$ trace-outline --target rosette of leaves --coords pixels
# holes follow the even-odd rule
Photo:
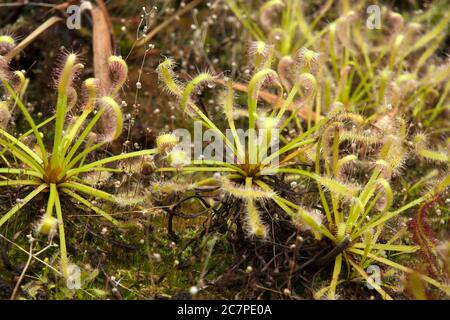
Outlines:
[[[391,209],[395,203],[391,180],[404,168],[405,160],[411,154],[418,153],[438,161],[448,161],[446,153],[430,150],[419,136],[412,141],[408,141],[406,121],[390,112],[379,113],[367,118],[353,112],[351,107],[335,100],[326,116],[313,117],[311,106],[316,101],[317,83],[313,72],[318,63],[313,52],[304,51],[305,56],[296,63],[292,73],[297,75],[297,80],[291,84],[284,81],[283,75],[270,68],[274,56],[272,48],[258,42],[251,55],[254,60],[255,71],[247,87],[247,129],[265,128],[264,134],[269,135],[277,129],[281,132],[282,147],[278,150],[271,150],[267,137],[262,137],[250,129],[247,144],[238,137],[235,120],[233,84],[229,81],[217,80],[209,73],[201,73],[186,84],[181,84],[175,77],[172,60],[167,59],[158,66],[159,77],[168,91],[178,98],[182,109],[195,120],[201,121],[205,127],[215,132],[238,163],[203,159],[173,162],[172,159],[181,157],[176,147],[168,151],[168,167],[158,169],[159,172],[172,172],[177,176],[194,174],[192,183],[163,183],[157,186],[161,192],[181,192],[205,186],[214,186],[224,193],[241,200],[245,208],[238,213],[249,235],[261,239],[274,238],[279,235],[269,234],[274,221],[270,215],[263,215],[260,209],[267,202],[274,203],[291,219],[291,223],[304,231],[309,230],[318,240],[323,238],[332,245],[329,254],[314,260],[315,267],[322,267],[334,262],[331,284],[316,292],[316,298],[326,294],[333,300],[336,296],[337,283],[342,283],[343,261],[347,262],[350,279],[362,278],[369,282],[385,299],[391,299],[390,295],[366,273],[367,265],[378,263],[410,274],[416,271],[385,257],[386,252],[393,255],[414,253],[419,247],[405,244],[394,244],[399,235],[386,239],[381,236],[390,221],[448,187],[448,177],[436,183],[432,191],[397,208]],[[224,84],[226,88],[222,104],[227,124],[233,135],[227,136],[196,104],[192,96],[201,86],[212,82]],[[273,182],[300,177],[308,184],[312,181],[317,187],[310,196],[292,199],[285,190],[276,188],[281,185]],[[258,110],[259,100],[268,100],[261,97],[263,88],[274,87],[278,94],[268,112]],[[425,275],[420,275],[421,279],[447,293],[449,287]],[[358,163],[358,173],[349,174],[345,170]],[[291,129],[298,125],[294,134],[287,134],[285,129]],[[297,117],[299,109],[307,110],[302,118]],[[280,161],[272,164],[273,157],[279,157]]]
[[[99,81],[91,77],[83,82],[83,99],[78,108],[77,103],[78,94],[73,83],[83,67],[75,54],[66,54],[57,79],[57,97],[55,115],[38,124],[33,119],[21,97],[26,85],[25,75],[19,71],[10,71],[6,60],[0,57],[0,79],[5,92],[5,99],[0,102],[3,125],[0,131],[1,158],[4,164],[0,167],[0,188],[20,188],[29,192],[23,199],[18,199],[16,204],[8,211],[0,216],[0,228],[23,209],[26,205],[39,195],[44,195],[46,199],[46,209],[36,226],[36,231],[43,234],[58,235],[59,241],[61,269],[64,276],[67,276],[68,261],[64,228],[64,216],[61,203],[65,201],[73,201],[100,215],[116,226],[121,224],[108,213],[99,207],[91,199],[117,203],[115,196],[92,186],[83,179],[83,175],[91,173],[112,172],[119,171],[106,165],[126,159],[151,155],[155,153],[156,149],[139,151],[101,158],[89,163],[88,156],[120,136],[123,125],[123,117],[121,108],[115,99],[127,78],[127,63],[119,56],[111,56],[108,61],[113,77],[111,88],[100,89]],[[17,137],[8,132],[7,123],[13,106],[18,106],[30,127],[29,131]],[[10,44],[9,49],[14,46],[14,39],[4,36],[1,40]],[[54,122],[54,130],[49,134],[44,134],[46,126]],[[48,148],[47,142],[53,135],[53,140]],[[100,126],[100,131],[93,131]]]

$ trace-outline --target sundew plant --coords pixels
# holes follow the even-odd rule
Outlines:
[[[237,164],[206,159],[196,159],[191,161],[186,153],[175,146],[175,136],[167,157],[170,167],[156,169],[160,172],[201,173],[192,183],[157,184],[154,191],[177,192],[205,185],[217,185],[222,192],[242,201],[244,209],[239,213],[250,236],[275,242],[276,236],[268,226],[273,223],[270,217],[262,214],[260,208],[263,202],[272,201],[301,229],[311,231],[317,239],[326,238],[335,246],[326,256],[317,259],[316,265],[321,266],[334,261],[334,268],[330,284],[316,293],[319,298],[326,293],[331,300],[335,298],[337,284],[343,282],[340,278],[343,261],[347,263],[351,277],[361,277],[367,281],[386,299],[391,299],[390,295],[364,271],[374,261],[407,273],[415,273],[413,269],[401,265],[386,257],[386,253],[407,254],[419,250],[418,246],[393,244],[395,236],[386,242],[381,236],[386,223],[410,208],[443,191],[448,185],[448,177],[438,183],[431,192],[398,208],[393,208],[394,196],[390,179],[403,169],[406,156],[410,151],[408,145],[405,120],[387,112],[368,119],[359,114],[353,113],[340,102],[335,102],[332,110],[312,124],[309,105],[313,103],[317,89],[316,77],[308,72],[317,67],[318,61],[307,57],[315,57],[315,53],[302,49],[304,53],[296,64],[298,77],[290,90],[283,87],[280,75],[270,67],[273,48],[257,42],[254,51],[256,71],[249,81],[248,88],[247,112],[249,133],[246,141],[238,136],[234,119],[234,97],[231,81],[218,81],[210,74],[202,72],[185,85],[180,84],[174,76],[172,60],[167,59],[158,66],[159,77],[169,92],[178,97],[182,109],[195,119],[201,121],[205,127],[217,133],[216,139],[223,139],[224,145],[233,151],[234,159],[240,159]],[[231,140],[204,114],[191,98],[192,92],[200,86],[215,82],[226,83],[225,93],[221,96],[223,109],[229,129],[233,132]],[[315,182],[317,189],[318,199],[303,198],[292,201],[283,196],[283,190],[277,188],[277,180],[289,179],[290,174]],[[282,132],[297,120],[295,116],[301,106],[309,111],[299,129],[305,127],[304,132],[287,135],[281,139],[286,142],[280,149],[263,156],[269,147],[267,136],[276,128]],[[278,106],[274,105],[265,113],[258,110],[259,91],[273,85],[279,92]],[[425,275],[420,275],[421,279],[448,293],[449,287]],[[301,98],[290,116],[283,116],[298,94]],[[438,152],[422,149],[417,154],[439,158]],[[264,128],[263,137],[257,136],[254,130],[257,126]],[[321,210],[313,209],[313,200],[321,203]],[[351,179],[365,172],[368,178]],[[275,156],[281,159],[274,164],[269,161]],[[379,129],[369,135],[368,131],[372,126]],[[420,148],[419,137],[415,136],[416,148]],[[442,154],[442,161],[447,162],[448,157]],[[366,149],[364,153],[358,152],[359,147]],[[353,148],[344,147],[353,143]],[[168,135],[159,138],[167,139]]]
[[[0,227],[4,226],[12,217],[20,212],[26,205],[40,194],[46,194],[47,198],[45,214],[37,217],[36,232],[53,236],[58,233],[62,275],[67,276],[68,259],[67,255],[62,206],[62,197],[67,197],[100,215],[115,225],[121,224],[109,214],[89,201],[91,197],[113,203],[117,201],[115,196],[91,186],[83,178],[83,174],[99,172],[115,172],[113,168],[104,167],[107,164],[129,158],[147,156],[155,153],[156,149],[133,152],[104,158],[90,162],[86,160],[89,154],[118,138],[122,131],[123,123],[122,111],[115,98],[127,78],[127,65],[121,57],[111,56],[108,61],[115,80],[113,85],[101,96],[102,87],[97,79],[89,78],[83,82],[83,101],[79,109],[80,115],[68,117],[69,112],[77,108],[77,92],[74,86],[75,77],[83,70],[83,64],[79,63],[76,55],[72,53],[65,55],[62,68],[57,79],[57,98],[55,115],[38,124],[34,121],[20,97],[26,84],[25,75],[20,71],[10,72],[6,61],[2,57],[0,75],[6,98],[2,103],[2,122],[7,123],[11,108],[16,105],[23,114],[31,129],[17,138],[6,131],[7,127],[0,128],[1,157],[3,162],[0,172],[2,176],[0,187],[17,187],[26,188],[30,192],[22,199],[17,199],[15,205],[0,217]],[[46,147],[45,126],[54,121],[53,142],[50,149]],[[14,46],[13,38],[8,37],[0,38],[2,46]],[[94,133],[94,128],[103,117],[107,118],[100,132]],[[22,141],[31,135],[35,144],[29,146]]]

